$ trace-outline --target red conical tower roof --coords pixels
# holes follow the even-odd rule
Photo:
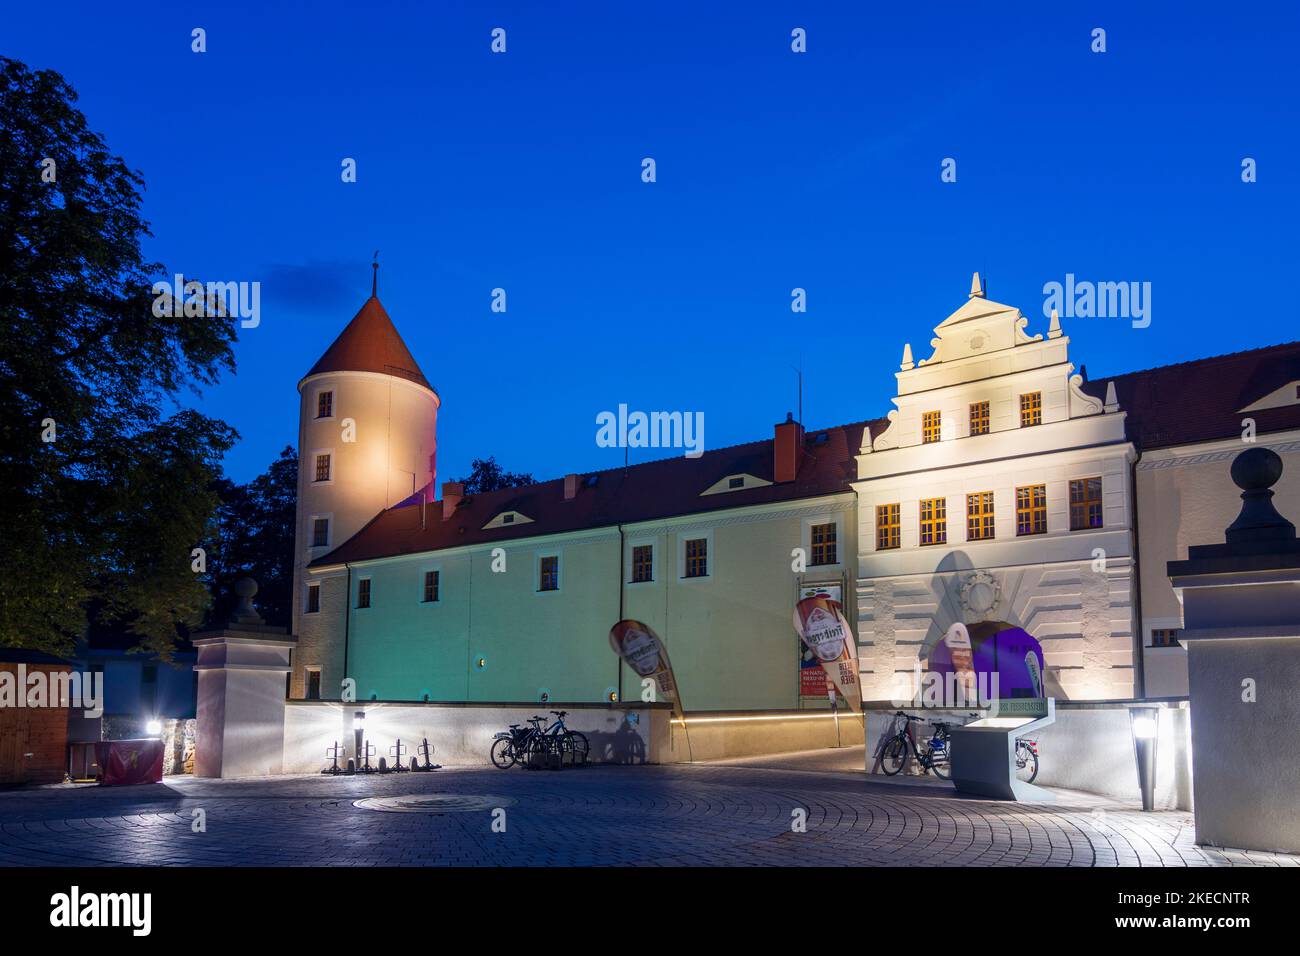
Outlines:
[[[365,371],[392,375],[408,379],[436,392],[422,373],[378,298],[372,295],[312,368],[307,377],[326,372],[349,371]]]

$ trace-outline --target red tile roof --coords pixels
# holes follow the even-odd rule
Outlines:
[[[803,459],[794,482],[700,497],[702,492],[720,479],[744,472],[769,481],[773,479],[773,439],[712,450],[694,460],[676,457],[586,475],[574,500],[563,501],[564,479],[465,498],[450,520],[442,521],[440,503],[429,504],[423,530],[418,495],[381,513],[340,547],[311,563],[319,566],[689,515],[724,509],[818,497],[844,491],[856,476],[855,459],[866,426],[876,438],[888,425],[887,419],[877,419],[807,433],[803,447]],[[1131,441],[1146,449],[1239,436],[1243,416],[1238,411],[1289,382],[1300,380],[1300,341],[1098,379],[1083,384],[1085,392],[1104,399],[1107,383],[1114,380]],[[1300,404],[1251,413],[1261,434],[1300,427]],[[516,510],[534,521],[482,530],[497,514]]]
[[[1148,369],[1112,377],[1100,377],[1084,384],[1084,392],[1104,399],[1108,382],[1114,381],[1120,408],[1127,412],[1128,438],[1143,450],[1208,441],[1238,436],[1242,433],[1242,409],[1290,382],[1300,381],[1300,342],[1294,342]],[[1300,428],[1300,404],[1248,413],[1255,420],[1258,434]]]
[[[378,298],[372,295],[308,373],[308,377],[319,373],[341,371],[363,371],[383,373],[405,378],[434,390],[422,373]]]
[[[847,491],[855,475],[854,457],[860,447],[863,429],[869,426],[877,436],[888,423],[882,419],[807,433],[801,466],[794,481],[700,497],[702,492],[721,479],[744,472],[767,481],[773,480],[773,439],[708,451],[696,460],[678,456],[584,475],[575,498],[565,502],[563,478],[525,487],[501,490],[465,498],[451,519],[442,521],[440,502],[429,504],[423,530],[418,495],[385,511],[337,549],[311,563],[318,566],[455,547],[682,516],[736,507],[794,501]],[[482,530],[495,516],[508,509],[520,512],[533,522]]]

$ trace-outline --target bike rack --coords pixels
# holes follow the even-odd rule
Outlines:
[[[344,752],[336,740],[331,747],[326,749],[326,757],[332,759],[332,765],[322,770],[321,773],[328,775],[337,775],[347,773],[344,769],[340,767],[338,762],[340,756],[345,756]]]
[[[997,707],[997,716],[989,716],[952,729],[952,748],[950,756],[953,783],[958,791],[991,798],[1024,802],[1050,802],[1056,799],[1051,792],[1015,778],[1014,764],[1016,739],[1053,723],[1055,719],[1055,698],[1044,698],[999,700]]]

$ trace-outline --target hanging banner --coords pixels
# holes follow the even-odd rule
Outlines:
[[[799,695],[802,703],[817,702],[824,702],[834,685],[828,681],[825,671],[815,653],[805,645],[797,634],[796,638],[799,672]],[[798,599],[821,596],[841,603],[842,586],[837,583],[805,584],[798,589]]]
[[[808,648],[841,699],[855,712],[861,712],[862,704],[855,639],[840,602],[821,594],[800,600],[794,609],[793,624],[804,645]]]
[[[617,655],[642,678],[652,678],[658,686],[657,699],[671,702],[678,716],[684,716],[676,682],[665,646],[662,641],[649,625],[636,620],[624,619],[612,627],[609,633],[610,644]]]

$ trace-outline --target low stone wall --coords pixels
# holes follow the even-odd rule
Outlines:
[[[407,766],[426,737],[433,748],[432,762],[449,766],[490,766],[489,750],[495,734],[534,715],[548,715],[551,710],[567,710],[566,726],[588,737],[592,762],[633,764],[661,762],[662,753],[671,749],[668,726],[671,710],[668,704],[566,704],[452,703],[288,701],[285,706],[283,773],[315,773],[330,765],[325,751],[336,742],[348,758],[354,756],[354,714],[364,713],[364,738],[375,746],[372,767],[383,757],[392,765],[391,749],[400,738],[403,748],[403,762]]]
[[[1041,759],[1037,785],[1080,790],[1124,800],[1139,801],[1140,794],[1129,712],[1134,701],[1078,702],[1057,700],[1055,723],[1033,733]],[[1159,707],[1155,804],[1158,809],[1192,810],[1190,712],[1186,700],[1151,701],[1142,705]],[[898,707],[881,705],[868,710],[866,748],[868,770],[878,740],[890,725]],[[907,710],[924,715],[927,720],[951,720],[959,725],[971,719],[969,710]],[[917,731],[919,737],[929,729],[924,726]]]
[[[673,763],[710,760],[807,750],[862,746],[862,716],[853,714],[834,715],[829,711],[776,712],[750,711],[746,712],[690,712],[684,725],[675,717],[671,722],[671,737],[658,762]]]

